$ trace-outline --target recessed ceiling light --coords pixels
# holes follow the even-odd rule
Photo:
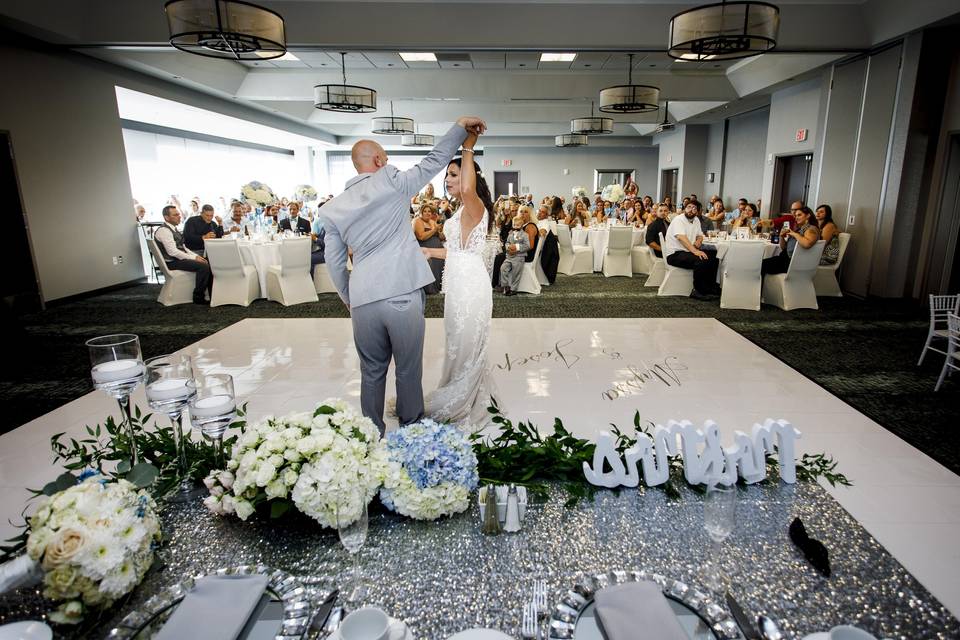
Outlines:
[[[525,67],[526,65],[525,63],[521,63],[520,62],[519,67]]]
[[[575,53],[541,53],[540,62],[571,62],[575,60],[578,55]]]
[[[402,59],[407,62],[436,62],[437,60],[435,53],[423,52],[418,53],[402,52],[399,54]]]

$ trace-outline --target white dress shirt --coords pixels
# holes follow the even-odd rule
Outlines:
[[[548,218],[541,220],[537,220],[537,225],[539,229],[545,229],[549,232],[551,232],[555,235],[557,235],[557,223],[553,219],[548,217]]]
[[[689,221],[685,215],[679,214],[671,221],[667,230],[663,252],[664,258],[673,253],[679,251],[687,251],[687,248],[679,241],[678,236],[686,236],[692,246],[695,244],[697,238],[703,235],[702,229],[699,218],[695,217]]]
[[[174,227],[165,221],[163,226],[156,229],[153,236],[154,240],[164,248],[166,255],[171,258],[185,260],[195,260],[198,255],[186,248],[182,251],[177,248],[173,233]]]

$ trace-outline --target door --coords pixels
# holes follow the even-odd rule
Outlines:
[[[774,192],[775,196],[771,213],[785,213],[790,211],[790,205],[797,200],[810,207],[807,201],[809,196],[813,155],[809,154],[790,156],[778,157],[774,177]]]
[[[677,201],[678,169],[674,168],[661,171],[660,199],[661,203],[668,195],[676,207]]]
[[[960,291],[960,268],[957,263],[960,259],[960,202],[960,134],[952,134],[947,145],[947,155],[941,196],[937,209],[935,230],[930,247],[929,257],[926,268],[925,293],[939,295],[954,294]]]
[[[494,171],[494,199],[500,196],[504,196],[515,195],[519,193],[519,171]]]
[[[0,272],[6,274],[0,280],[0,299],[3,303],[3,313],[5,317],[10,313],[16,314],[39,310],[43,307],[30,244],[26,219],[24,215],[14,161],[13,149],[9,133],[0,131],[0,193],[4,194],[2,208],[5,250],[0,252]]]

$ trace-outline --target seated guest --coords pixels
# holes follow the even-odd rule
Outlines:
[[[186,248],[200,255],[204,255],[204,240],[214,238],[221,238],[224,233],[223,229],[214,219],[214,209],[212,205],[204,204],[199,215],[188,218],[184,225],[183,235]]]
[[[591,213],[595,213],[598,210],[603,210],[605,205],[602,196],[601,192],[596,192],[593,206],[591,208]]]
[[[533,209],[527,205],[519,208],[519,215],[523,223],[523,230],[527,233],[530,245],[529,252],[525,258],[525,262],[532,262],[535,256],[536,249],[540,238],[539,230],[536,223],[533,220]]]
[[[822,256],[821,255],[820,265],[831,265],[836,263],[839,258],[839,229],[833,220],[831,205],[823,204],[816,209],[815,215],[820,232],[820,239],[824,240],[825,244]]]
[[[507,296],[515,295],[517,287],[520,281],[527,255],[532,252],[529,236],[523,229],[526,223],[522,215],[518,215],[512,221],[512,229],[509,233],[505,245],[506,257],[500,268],[500,288],[503,294]],[[521,210],[529,208],[522,207]]]
[[[423,203],[418,215],[413,221],[413,229],[416,238],[421,247],[434,248],[443,248],[444,244],[443,227],[438,221],[439,217],[437,209],[430,203]],[[431,258],[427,261],[436,280],[424,287],[424,292],[429,295],[440,293],[445,260]]]
[[[277,205],[269,205],[263,209],[263,224],[268,227],[278,225],[278,209]]]
[[[549,212],[550,216],[554,221],[558,222],[563,220],[567,217],[565,211],[574,211],[579,200],[575,198],[569,209],[559,197],[554,196],[545,203],[549,208]]]
[[[563,219],[564,223],[568,225],[571,229],[580,226],[584,226],[585,227],[589,225],[589,208],[581,199],[574,202],[574,211]]]
[[[512,220],[518,213],[519,206],[515,211],[513,208],[516,202],[507,202],[508,206],[502,209],[501,222],[499,226],[499,235],[501,243],[506,244],[507,237],[512,230]],[[505,259],[506,255],[505,251],[501,251],[495,258],[492,271],[491,284],[493,288],[499,288],[499,275],[500,267]],[[514,212],[511,216],[512,211]]]
[[[176,228],[182,219],[178,207],[171,205],[166,205],[162,211],[164,225],[155,230],[153,237],[169,269],[190,271],[196,273],[196,282],[193,297],[193,303],[203,305],[208,304],[204,296],[212,289],[212,277],[210,267],[206,259],[188,249],[184,242],[184,237]]]
[[[816,218],[813,212],[807,206],[801,206],[794,214],[797,231],[789,230],[785,233],[780,233],[781,254],[762,260],[761,275],[784,273],[788,271],[789,265],[794,252],[798,245],[806,249],[813,247],[820,237]]]
[[[669,212],[669,207],[665,204],[661,203],[657,207],[652,220],[647,226],[645,237],[645,242],[657,258],[662,258],[663,255],[659,237],[662,233],[666,238],[668,231],[667,217]]]
[[[444,221],[450,219],[453,215],[455,213],[450,203],[449,199],[443,197],[440,201],[438,208],[438,216]]]
[[[280,231],[292,231],[298,234],[307,234],[311,233],[311,226],[309,222],[300,216],[300,203],[297,201],[293,201],[288,204],[288,217],[280,221],[279,226]]]
[[[772,228],[775,233],[779,233],[785,223],[789,224],[791,230],[796,229],[795,223],[796,213],[801,210],[805,206],[803,202],[799,201],[791,203],[790,212],[777,217],[772,220]]]
[[[649,195],[644,195],[642,199],[642,207],[645,212],[654,212],[655,214],[656,207],[651,196]]]
[[[550,208],[546,205],[540,205],[537,216],[537,224],[541,237],[545,236],[549,233],[556,235],[557,223],[551,215]]]
[[[718,231],[726,220],[726,214],[723,203],[718,196],[714,196],[712,208],[706,215],[706,217],[711,224],[709,227]]]
[[[607,217],[607,211],[610,207],[608,202],[604,202],[601,207],[596,208],[591,218],[591,224],[596,223],[601,223],[606,221]]]
[[[637,184],[631,179],[633,178],[628,178],[627,183],[623,186],[625,195],[629,198],[634,199],[638,196],[639,188]]]
[[[742,226],[752,229],[756,223],[758,214],[756,206],[751,203],[745,203],[745,206],[739,210],[740,214],[737,218],[733,220],[731,229],[735,229]]]
[[[646,213],[641,202],[635,202],[627,211],[627,215],[626,222],[636,227],[640,227],[646,225]]]
[[[662,249],[667,263],[675,267],[693,270],[694,290],[690,296],[700,299],[719,293],[719,288],[716,283],[717,270],[719,265],[715,250],[701,250],[704,237],[699,217],[703,206],[696,200],[690,200],[681,215],[677,215],[670,224],[665,235],[665,245]]]
[[[662,203],[666,205],[672,212],[675,206],[672,200],[672,196],[666,195],[663,199]]]
[[[741,214],[748,203],[748,200],[744,198],[740,198],[738,201],[738,205],[737,207],[738,211],[736,212],[738,216]]]
[[[242,232],[246,221],[245,209],[243,204],[235,199],[231,204],[231,216],[227,223],[225,232],[232,233],[237,233]]]

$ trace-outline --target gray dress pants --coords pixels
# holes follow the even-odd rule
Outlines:
[[[424,408],[422,385],[422,364],[425,324],[424,315],[425,295],[421,289],[350,309],[355,343],[361,366],[361,413],[372,420],[383,435],[386,428],[383,419],[386,377],[391,358],[395,363],[397,402],[396,410],[401,426],[416,422],[423,418]]]

